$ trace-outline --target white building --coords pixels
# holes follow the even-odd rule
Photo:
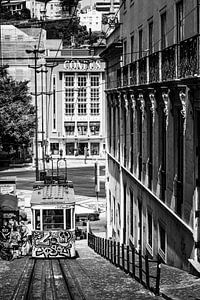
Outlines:
[[[89,157],[104,157],[105,137],[105,131],[104,118],[105,114],[104,97],[104,64],[98,57],[91,55],[88,49],[62,49],[60,55],[56,57],[50,53],[46,59],[48,64],[57,63],[58,65],[54,68],[51,76],[48,80],[48,83],[51,84],[52,94],[47,100],[46,115],[48,116],[47,131],[46,129],[47,136],[45,137],[48,143],[48,153],[55,157],[62,152],[63,156],[72,156],[85,155],[85,149],[87,148]]]
[[[102,13],[97,11],[91,7],[89,10],[88,8],[86,12],[82,12],[79,14],[80,20],[80,25],[82,26],[86,26],[88,31],[91,30],[92,32],[95,31],[102,31]]]

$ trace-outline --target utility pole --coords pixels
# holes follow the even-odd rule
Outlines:
[[[35,94],[34,92],[35,98],[35,107],[36,111],[35,116],[35,121],[36,125],[35,130],[35,158],[36,164],[35,162],[36,168],[36,181],[40,180],[39,179],[38,159],[38,114],[37,93],[37,69],[41,67],[41,66],[42,65],[38,66],[37,65],[38,54],[41,54],[45,52],[45,50],[41,50],[37,49],[36,44],[34,47],[34,50],[26,50],[26,53],[35,55],[34,56],[34,66],[29,66],[29,68],[33,68],[35,72]]]
[[[42,118],[42,158],[43,168],[43,172],[45,172],[45,161],[44,144],[44,98],[43,96],[45,93],[43,89],[43,73],[47,73],[48,71],[49,70],[44,70],[42,65],[42,69],[41,70],[37,70],[37,73],[41,73],[41,96],[42,104],[41,102],[42,110],[41,108]]]

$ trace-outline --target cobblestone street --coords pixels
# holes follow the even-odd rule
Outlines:
[[[138,282],[133,279],[118,268],[117,268],[108,261],[97,254],[87,246],[87,240],[80,240],[76,242],[76,247],[78,255],[77,259],[69,259],[66,263],[68,268],[73,275],[76,283],[82,292],[86,300],[121,299],[176,299],[185,300],[192,299],[196,300],[200,299],[200,279],[181,270],[164,265],[161,268],[161,273],[160,296],[155,296],[147,290]],[[16,259],[10,262],[0,260],[0,300],[9,300],[13,299],[18,287],[18,282],[23,271],[28,261],[28,256],[20,259]],[[42,294],[42,290],[38,294]]]

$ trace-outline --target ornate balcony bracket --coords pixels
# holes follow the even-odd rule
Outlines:
[[[131,93],[130,96],[131,101],[131,105],[133,112],[133,118],[135,119],[136,105],[136,101],[135,97],[133,93]]]
[[[121,92],[118,91],[117,94],[118,103],[118,107],[122,106],[121,105],[121,99],[122,101],[121,96]]]
[[[185,91],[181,90],[179,93],[179,97],[181,102],[182,107],[181,112],[180,110],[182,116],[184,120],[183,129],[185,134],[186,128],[186,108],[187,110],[186,105],[186,95]]]
[[[171,90],[167,89],[164,88],[162,92],[162,97],[164,105],[164,109],[163,110],[166,117],[166,128],[168,125],[168,120],[169,110],[168,106],[169,102],[169,95],[170,91]]]
[[[181,114],[185,120],[186,116],[186,94],[182,89],[179,93],[179,97],[182,105]]]
[[[127,94],[125,93],[123,95],[124,101],[124,105],[127,115],[128,113],[128,101]]]
[[[144,120],[145,112],[145,104],[144,97],[142,93],[139,93],[138,98],[138,99],[140,103],[140,109],[142,113],[142,117]]]
[[[155,96],[154,92],[150,92],[149,94],[149,98],[151,103],[150,110],[152,113],[153,119],[153,123],[155,120],[155,111],[156,105]]]

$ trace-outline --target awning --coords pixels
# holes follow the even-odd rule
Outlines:
[[[100,122],[90,122],[90,126],[100,126]]]
[[[75,127],[75,122],[66,122],[68,121],[64,122],[64,126],[70,126]]]
[[[77,126],[88,126],[87,122],[77,122]]]

